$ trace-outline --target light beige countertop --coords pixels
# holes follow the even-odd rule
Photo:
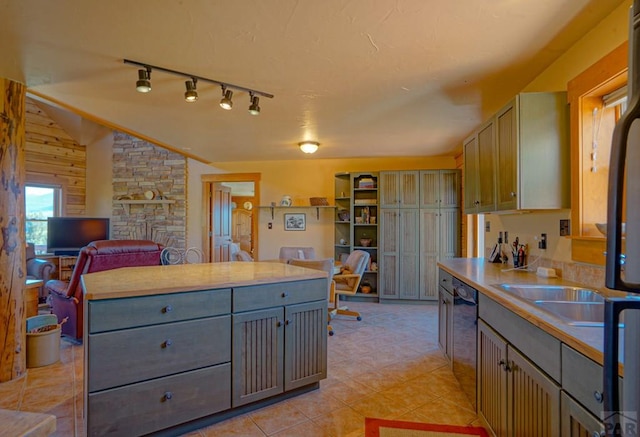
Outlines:
[[[142,267],[131,267],[86,274],[82,276],[82,284],[86,300],[92,300],[141,296],[220,288],[225,288],[324,278],[328,275],[324,272],[281,263],[265,262],[226,262],[224,263],[209,263]]]
[[[603,347],[604,331],[602,327],[590,327],[569,325],[560,319],[540,309],[536,305],[517,298],[512,295],[493,286],[497,284],[535,284],[580,286],[594,289],[606,296],[625,296],[625,293],[594,287],[588,284],[580,284],[558,278],[548,278],[538,277],[534,272],[516,271],[502,271],[506,268],[501,264],[489,263],[486,259],[476,258],[457,258],[438,262],[439,266],[450,273],[541,329],[600,364],[603,364]],[[622,365],[619,372],[622,376]],[[622,342],[622,332],[620,337]]]
[[[0,437],[15,437],[23,436],[36,437],[41,437],[48,436],[54,433],[56,429],[56,419],[55,415],[38,413],[0,409]]]

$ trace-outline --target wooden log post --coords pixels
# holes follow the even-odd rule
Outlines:
[[[4,382],[23,376],[26,370],[26,352],[25,348],[26,336],[24,294],[26,268],[24,186],[25,174],[24,166],[25,158],[25,95],[26,89],[23,84],[0,78],[0,237],[0,382]]]

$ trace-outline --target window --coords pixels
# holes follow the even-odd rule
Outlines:
[[[47,217],[60,216],[60,206],[61,188],[56,186],[38,185],[26,185],[25,190],[25,208],[26,242],[34,243],[36,254],[47,253]]]

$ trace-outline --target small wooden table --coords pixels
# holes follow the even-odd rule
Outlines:
[[[43,280],[35,279],[27,279],[25,287],[25,298],[26,318],[38,315],[38,311],[39,289],[43,284]]]

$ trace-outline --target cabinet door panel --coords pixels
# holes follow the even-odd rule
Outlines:
[[[400,201],[399,193],[400,191],[400,180],[398,172],[380,172],[380,206],[383,208],[398,208]]]
[[[420,171],[420,208],[438,208],[440,204],[440,171],[436,170],[431,171]]]
[[[399,294],[400,298],[409,299],[419,299],[419,261],[420,257],[419,244],[419,210],[415,209],[409,210],[400,210],[400,228],[399,232],[400,244],[400,266],[398,275],[399,277]]]
[[[285,390],[291,390],[326,378],[327,332],[327,301],[288,306],[285,309],[285,349],[284,382]]]
[[[400,199],[399,208],[417,208],[419,205],[419,171],[401,171],[400,174]]]
[[[522,436],[556,437],[560,435],[560,389],[555,383],[523,356],[508,345],[507,353],[510,365],[508,391],[511,397],[508,403],[511,422],[509,435]]]
[[[452,316],[453,306],[453,295],[448,292],[442,287],[439,288],[439,300],[438,304],[439,308],[439,315],[438,338],[440,347],[451,365],[453,343],[453,320]]]
[[[432,300],[437,297],[438,289],[438,271],[437,264],[439,252],[440,239],[439,235],[440,219],[438,210],[420,209],[420,249],[421,253],[420,262],[420,298],[426,300]]]
[[[284,370],[283,364],[284,344],[284,307],[279,307],[266,310],[256,311],[233,315],[233,340],[232,379],[233,383],[232,406],[235,407],[272,396],[283,392],[284,388],[283,380]]]
[[[439,186],[440,192],[440,208],[460,208],[461,179],[459,170],[440,170],[440,182]]]
[[[399,239],[398,235],[399,229],[399,214],[397,209],[381,209],[380,233],[381,237],[379,245],[380,253],[380,282],[381,288],[379,292],[381,298],[398,298],[398,293],[397,280],[398,276],[399,260]]]
[[[464,166],[463,175],[464,181],[463,185],[464,195],[464,212],[467,214],[477,213],[479,198],[479,180],[478,144],[476,135],[466,140],[463,145],[463,156]]]
[[[515,99],[499,112],[496,117],[496,156],[497,188],[497,206],[498,210],[505,210],[516,209],[518,205],[517,198],[517,167],[518,163],[516,134],[517,130],[516,122]]]
[[[478,149],[478,180],[479,190],[478,188],[479,199],[478,212],[494,211],[496,203],[495,198],[495,192],[494,149],[495,145],[494,136],[494,124],[491,122],[483,126],[478,133],[477,145]]]
[[[498,437],[504,437],[509,436],[507,426],[508,419],[507,406],[507,373],[500,364],[502,362],[506,363],[507,355],[507,347],[505,341],[481,320],[478,320],[478,361],[477,365],[478,377],[478,414],[484,418]]]
[[[457,209],[441,209],[439,219],[439,235],[440,239],[438,248],[439,260],[443,260],[460,256],[460,211]]]
[[[561,394],[561,435],[564,437],[588,437],[604,435],[604,423],[591,414],[572,398],[568,394],[563,391]]]

